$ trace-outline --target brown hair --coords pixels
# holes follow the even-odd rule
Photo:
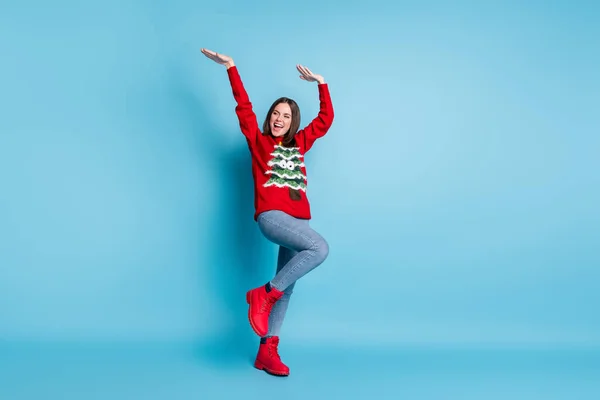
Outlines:
[[[295,142],[294,137],[298,130],[300,126],[300,119],[301,121],[300,111],[299,107],[295,101],[289,98],[285,97],[281,97],[274,102],[271,106],[264,121],[263,126],[263,135],[272,135],[270,124],[270,118],[273,113],[276,106],[281,103],[285,103],[289,105],[292,113],[290,127],[287,133],[283,136],[282,141],[282,145],[286,147],[294,146]]]

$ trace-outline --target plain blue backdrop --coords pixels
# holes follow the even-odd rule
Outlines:
[[[204,57],[199,50],[203,46],[234,57],[261,122],[273,99],[286,95],[299,101],[305,126],[318,112],[317,86],[300,80],[294,64],[301,63],[327,78],[336,112],[334,126],[306,157],[314,227],[331,243],[330,259],[298,284],[282,334],[287,343],[362,344],[501,344],[533,346],[595,346],[600,344],[600,174],[600,68],[598,7],[582,2],[497,2],[495,6],[469,2],[259,2],[232,0],[209,3],[186,1],[4,1],[0,16],[0,337],[5,341],[168,341],[218,345],[256,344],[245,318],[244,292],[272,277],[277,249],[263,238],[254,223],[250,158],[234,112],[235,107],[225,69]]]

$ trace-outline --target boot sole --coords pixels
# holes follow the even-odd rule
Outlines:
[[[285,377],[289,376],[289,373],[276,372],[276,371],[271,370],[266,367],[261,363],[257,361],[256,361],[254,365],[255,368],[263,371],[270,375],[280,377]]]
[[[266,335],[268,333],[266,332],[259,332],[259,331],[254,324],[251,317],[252,314],[250,305],[251,301],[251,291],[248,291],[246,295],[246,299],[248,306],[249,304],[248,315],[248,320],[253,330],[257,335],[261,337]]]

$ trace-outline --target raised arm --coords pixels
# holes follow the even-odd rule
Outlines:
[[[305,153],[309,150],[317,139],[324,136],[332,125],[334,117],[334,112],[328,86],[323,77],[320,75],[315,74],[306,67],[298,65],[296,69],[301,73],[300,78],[309,82],[317,82],[320,102],[320,109],[317,117],[312,120],[309,125],[300,131],[296,136],[303,145]]]
[[[216,62],[226,67],[234,98],[237,104],[235,110],[238,117],[240,127],[243,134],[251,144],[255,142],[260,132],[256,116],[238,71],[231,57],[209,50],[203,48],[201,50],[204,55]]]

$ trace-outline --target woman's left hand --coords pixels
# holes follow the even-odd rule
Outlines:
[[[306,67],[301,65],[297,65],[297,70],[301,73],[300,78],[309,82],[315,82],[315,81],[321,84],[325,83],[324,79],[321,75],[315,74]]]

